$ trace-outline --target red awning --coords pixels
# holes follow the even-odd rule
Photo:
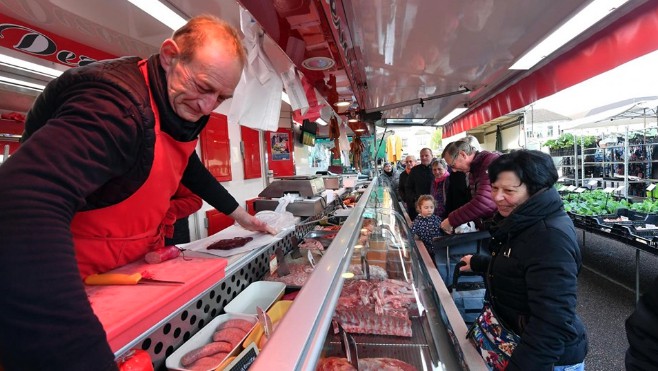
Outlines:
[[[577,46],[470,111],[467,115],[443,127],[443,137],[449,137],[474,128],[487,122],[591,78],[658,49],[658,2],[650,1],[622,17]]]

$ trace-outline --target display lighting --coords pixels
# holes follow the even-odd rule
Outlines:
[[[467,108],[456,108],[447,115],[437,122],[436,126],[441,126],[447,123],[467,110]]]
[[[146,13],[159,21],[171,29],[176,30],[181,27],[186,23],[185,19],[164,4],[157,0],[127,0],[131,3]]]
[[[349,101],[340,101],[333,104],[337,107],[347,107],[351,105],[351,102]]]
[[[53,79],[61,75],[64,72],[53,68],[44,66],[9,56],[8,55],[0,54],[0,64],[8,67],[26,71],[26,72],[39,74],[49,78]]]
[[[286,92],[282,92],[281,98],[283,102],[284,102],[290,105],[291,104],[290,101],[288,94]]]
[[[322,126],[326,126],[329,124],[321,118],[317,118],[319,119],[315,120],[316,123]]]
[[[611,13],[629,0],[598,0],[593,1],[538,44],[509,68],[511,70],[528,70],[555,51]]]

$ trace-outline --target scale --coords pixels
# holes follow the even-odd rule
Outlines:
[[[255,211],[270,210],[275,210],[279,203],[279,199],[287,194],[293,194],[297,196],[294,202],[288,204],[286,210],[299,217],[307,217],[321,214],[325,209],[327,202],[325,198],[321,195],[325,190],[324,181],[321,177],[310,175],[308,176],[297,176],[281,177],[277,178],[260,193],[258,199],[254,200],[254,207]]]

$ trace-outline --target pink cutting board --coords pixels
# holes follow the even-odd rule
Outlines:
[[[158,264],[148,264],[142,261],[135,262],[113,270],[112,273],[149,273],[151,278],[156,279],[185,282],[183,285],[175,286],[147,285],[142,284],[125,286],[87,286],[86,291],[95,313],[105,329],[111,349],[115,352],[144,333],[163,319],[218,282],[224,277],[227,260],[219,257],[210,257],[206,255],[192,252],[185,252],[185,259],[181,257]]]

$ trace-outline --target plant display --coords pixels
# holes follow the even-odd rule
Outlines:
[[[582,143],[581,141],[581,137],[577,137],[570,133],[565,133],[556,139],[546,140],[542,145],[552,150],[563,149],[574,149],[574,141],[580,145],[581,143],[585,148],[595,146],[596,142],[596,137],[592,135],[582,137]]]
[[[584,192],[579,194],[575,193],[564,196],[563,201],[565,211],[576,214],[589,216],[611,214],[615,213],[619,208],[631,208],[631,203],[626,199],[617,200],[611,195],[600,190],[595,190],[588,192]]]

